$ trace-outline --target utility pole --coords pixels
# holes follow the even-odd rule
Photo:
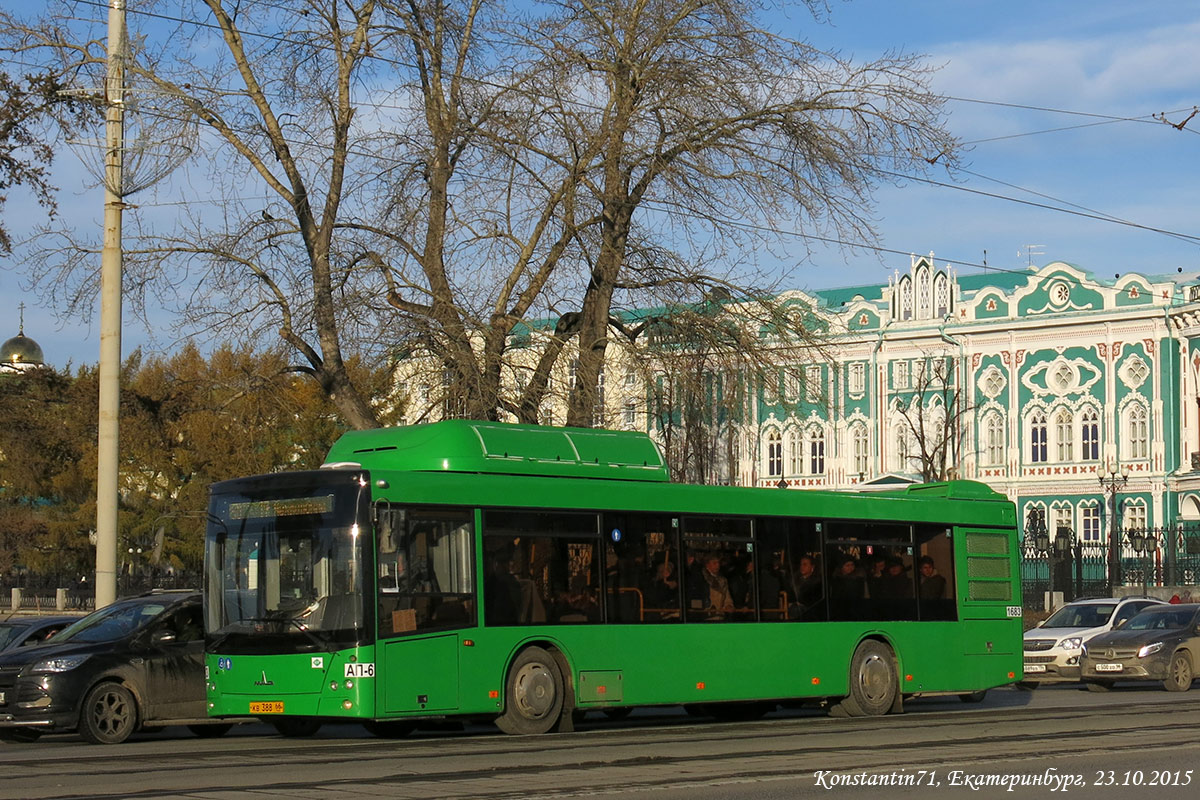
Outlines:
[[[126,0],[109,0],[105,101],[106,109],[104,237],[101,260],[101,300],[99,388],[97,512],[95,607],[99,609],[116,601],[116,582],[119,454],[119,384],[121,360],[122,247],[125,72]]]

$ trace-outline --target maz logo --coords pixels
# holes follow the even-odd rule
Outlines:
[[[264,670],[261,673],[261,680],[253,682],[255,686],[269,686],[274,685],[273,681],[270,681],[267,677]]]

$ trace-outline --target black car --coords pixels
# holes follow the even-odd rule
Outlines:
[[[1188,691],[1195,676],[1196,658],[1200,656],[1200,604],[1155,605],[1128,620],[1119,627],[1095,637],[1084,644],[1081,662],[1082,679],[1090,691],[1108,691],[1117,680],[1160,681],[1168,691]]]
[[[199,736],[218,736],[230,729],[230,723],[206,718],[203,658],[204,637],[200,595],[195,592],[163,592],[121,600],[78,620],[43,645],[0,654],[0,740],[32,741],[43,733],[76,730],[90,743],[119,744],[140,728],[183,723]]]
[[[30,616],[11,617],[0,623],[0,653],[42,643],[51,636],[79,619],[79,616],[48,616],[44,617]]]

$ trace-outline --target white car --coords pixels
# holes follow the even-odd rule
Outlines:
[[[1081,678],[1080,656],[1083,643],[1095,636],[1113,629],[1147,607],[1163,604],[1161,600],[1145,597],[1122,597],[1078,600],[1064,605],[1038,626],[1024,633],[1024,678],[1018,685],[1024,688],[1035,688],[1040,682],[1077,681]]]

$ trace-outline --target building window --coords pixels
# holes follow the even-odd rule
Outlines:
[[[820,366],[808,366],[805,371],[806,399],[810,402],[819,402],[822,392],[822,372]]]
[[[1030,418],[1029,426],[1030,436],[1030,461],[1034,463],[1044,463],[1048,460],[1047,439],[1047,422],[1045,414],[1039,411],[1034,413]]]
[[[1055,418],[1057,460],[1061,463],[1073,462],[1074,420],[1073,414],[1067,409],[1060,409]]]
[[[630,429],[634,428],[636,421],[636,402],[633,400],[627,400],[624,405],[623,412],[623,422],[626,428]]]
[[[991,466],[998,466],[1003,463],[1005,447],[1005,435],[1003,418],[997,411],[987,414],[984,424],[985,435],[984,464]]]
[[[853,471],[861,476],[865,476],[868,471],[869,443],[866,425],[858,424],[853,427],[852,435],[853,447]]]
[[[894,388],[901,389],[905,389],[909,388],[909,363],[906,361],[897,361],[893,363],[893,380]]]
[[[809,470],[809,474],[816,475],[825,474],[825,435],[823,429],[816,427],[811,427],[808,432]]]
[[[606,396],[605,373],[602,368],[597,375],[596,399],[593,408],[593,427],[605,427],[606,421]]]
[[[1125,502],[1123,510],[1123,530],[1144,530],[1147,526],[1147,507],[1144,501],[1139,499],[1134,499]]]
[[[1071,530],[1073,525],[1073,508],[1069,505],[1055,506],[1051,510],[1052,514],[1049,532],[1052,539],[1058,536],[1060,531],[1063,529]]]
[[[1148,423],[1148,416],[1145,407],[1138,402],[1130,406],[1127,413],[1127,446],[1128,457],[1132,459],[1147,459],[1149,454]]]
[[[1088,408],[1083,412],[1082,419],[1081,442],[1082,448],[1081,459],[1093,461],[1099,460],[1100,445],[1098,421],[1098,415],[1095,409]]]
[[[633,388],[636,384],[636,374],[633,369],[626,369],[624,373],[624,384],[626,388]]]
[[[1081,524],[1081,542],[1086,543],[1098,543],[1101,539],[1101,512],[1099,504],[1084,505],[1080,510]]]
[[[763,378],[763,404],[770,406],[776,406],[779,402],[779,375],[776,373],[767,373]]]
[[[789,456],[788,465],[788,474],[793,475],[801,474],[802,470],[801,442],[799,433],[793,430],[788,437],[788,452]]]
[[[782,477],[783,465],[783,447],[782,438],[778,430],[773,430],[768,434],[767,441],[767,473],[769,477]]]
[[[906,471],[908,468],[910,447],[909,444],[908,432],[905,426],[902,424],[896,426],[893,430],[893,439],[895,446],[895,456],[894,467],[899,471]]]
[[[862,363],[854,363],[849,366],[848,389],[849,393],[853,395],[859,395],[865,393],[865,365]]]

